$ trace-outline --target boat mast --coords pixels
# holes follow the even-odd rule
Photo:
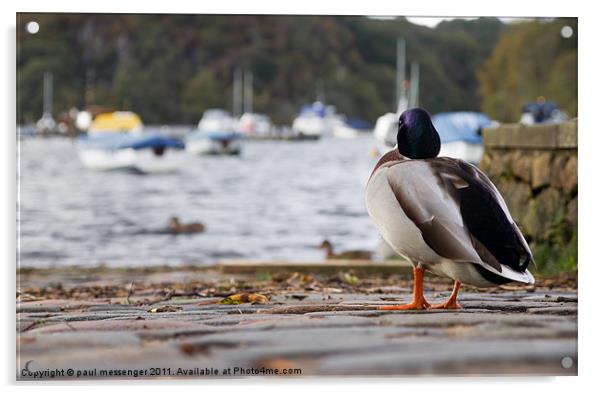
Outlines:
[[[396,90],[395,101],[394,106],[396,111],[400,111],[401,109],[403,99],[407,99],[406,97],[405,80],[406,44],[405,39],[399,37],[397,41],[396,72]]]
[[[53,76],[52,72],[44,72],[43,79],[43,117],[52,117],[52,108],[53,86]]]
[[[411,67],[410,95],[409,103],[411,108],[417,107],[419,104],[419,72],[420,68],[418,62],[412,62]]]
[[[242,81],[242,71],[240,67],[236,67],[233,73],[233,103],[232,114],[235,118],[241,115],[242,104],[242,88],[243,90]]]
[[[243,78],[244,82],[244,88],[243,92],[244,98],[244,108],[243,113],[253,113],[253,73],[249,70],[245,70]]]

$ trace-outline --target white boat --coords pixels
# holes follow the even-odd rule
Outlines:
[[[57,128],[57,124],[52,115],[48,113],[44,113],[42,117],[37,121],[36,125],[36,129],[38,133],[43,134],[50,134],[54,133],[58,130]]]
[[[217,155],[221,154],[232,155],[240,154],[242,147],[243,135],[239,133],[231,131],[229,132],[215,131],[211,132],[197,130],[185,136],[185,141],[186,151],[190,153],[197,154]]]
[[[432,118],[433,124],[439,134],[441,141],[440,157],[447,157],[458,158],[473,164],[478,164],[483,153],[483,145],[481,135],[481,129],[493,125],[492,120],[484,114],[476,112],[448,112],[436,114]]]
[[[58,126],[52,115],[53,89],[53,76],[52,72],[44,72],[43,79],[43,114],[36,124],[36,132],[40,134],[53,134],[59,131]]]
[[[219,109],[210,109],[205,112],[198,125],[198,129],[186,135],[185,140],[186,151],[195,154],[238,154],[241,152],[244,135],[236,131],[237,127],[237,123],[236,119],[232,118],[227,111]]]
[[[237,127],[238,131],[250,137],[266,137],[272,135],[274,131],[274,127],[271,120],[268,115],[249,112],[245,112],[240,118]]]
[[[544,97],[538,97],[537,102],[528,103],[523,106],[520,121],[520,123],[529,125],[536,124],[554,124],[566,121],[568,118],[567,114],[559,109],[555,103],[550,101],[546,101]]]
[[[383,154],[388,151],[397,144],[397,138],[399,114],[393,113],[386,113],[378,118],[373,131],[376,142],[376,149],[378,153]]]
[[[338,138],[349,139],[356,138],[360,133],[364,132],[368,132],[373,130],[373,126],[365,121],[358,119],[342,117],[342,121],[335,125],[333,132],[333,135]]]
[[[304,139],[318,139],[324,135],[330,133],[334,133],[334,130],[343,123],[342,117],[337,114],[333,106],[326,106],[322,103],[317,101],[312,104],[304,105],[301,109],[298,116],[293,120],[292,127],[293,132],[296,137]]]
[[[357,137],[359,133],[358,130],[349,126],[345,123],[338,125],[334,128],[333,133],[334,136],[338,138],[345,139],[352,139]]]
[[[185,148],[181,141],[155,133],[113,133],[109,134],[99,134],[80,137],[77,143],[79,156],[84,166],[97,170],[131,170],[143,173],[155,173],[170,172],[177,169],[177,150]]]

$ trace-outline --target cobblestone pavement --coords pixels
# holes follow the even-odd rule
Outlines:
[[[17,305],[17,379],[83,378],[100,379],[142,376],[227,377],[293,375],[302,377],[348,375],[375,376],[432,375],[577,375],[577,292],[566,288],[511,288],[495,293],[483,293],[469,288],[461,292],[459,300],[464,309],[457,311],[377,311],[374,306],[407,302],[411,296],[409,286],[382,286],[379,291],[355,290],[351,286],[315,288],[290,286],[270,291],[268,304],[227,305],[218,303],[224,296],[199,290],[189,293],[164,289],[158,298],[152,297],[163,284],[190,282],[202,277],[208,281],[232,280],[215,273],[136,273],[135,285],[130,275],[111,272],[85,275],[19,273]],[[108,283],[115,284],[123,293],[91,296],[76,289],[107,289]],[[430,289],[426,294],[429,301],[443,300],[450,292]],[[40,290],[59,287],[59,293]]]

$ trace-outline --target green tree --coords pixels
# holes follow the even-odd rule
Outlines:
[[[519,120],[522,105],[541,96],[556,103],[571,116],[577,116],[577,24],[575,18],[561,18],[550,21],[539,20],[512,25],[502,35],[492,54],[478,74],[483,101],[483,110],[491,116],[502,121],[512,122]],[[561,37],[560,31],[565,26],[570,26],[573,32],[572,36],[568,38]]]
[[[190,122],[197,122],[204,111],[210,108],[222,107],[226,107],[226,101],[223,93],[227,86],[218,80],[211,69],[206,68],[200,70],[192,79],[182,93],[181,107],[185,118]]]
[[[450,110],[478,110],[482,103],[476,72],[490,55],[499,35],[506,27],[496,18],[443,22],[434,29],[412,24],[402,17],[391,20],[379,20],[363,17],[243,15],[153,15],[87,14],[18,14],[18,122],[36,121],[41,115],[42,80],[45,70],[55,73],[54,115],[73,107],[99,105],[106,108],[129,109],[139,113],[145,123],[196,123],[204,109],[217,106],[229,109],[232,103],[232,72],[239,66],[254,72],[254,109],[269,114],[278,124],[289,124],[301,105],[322,98],[348,116],[359,117],[374,122],[378,116],[394,109],[396,41],[400,36],[406,38],[408,63],[415,60],[421,65],[420,104],[433,113]],[[567,58],[553,65],[556,77],[548,88],[555,91],[573,63]],[[25,33],[25,23],[35,19],[40,25],[40,33],[33,35]]]

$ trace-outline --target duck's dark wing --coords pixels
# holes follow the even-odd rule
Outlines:
[[[528,266],[533,260],[532,254],[526,241],[513,220],[503,198],[497,189],[487,176],[476,167],[461,160],[443,157],[427,160],[433,171],[447,191],[456,201],[460,208],[462,219],[472,238],[475,249],[483,261],[487,262],[493,266],[504,265],[517,272],[525,272]],[[498,283],[507,282],[499,278]],[[490,276],[486,278],[495,282]]]
[[[514,223],[503,199],[495,187],[487,177],[475,167],[462,161],[448,158],[437,158],[422,160],[403,160],[386,163],[377,171],[381,174],[372,186],[374,194],[385,195],[388,188],[405,214],[419,230],[423,240],[437,255],[456,262],[474,263],[477,270],[489,281],[495,283],[506,283],[510,281],[533,283],[533,278],[526,268],[532,259],[529,247]],[[407,244],[407,246],[420,253],[420,245]],[[395,218],[393,205],[390,205],[391,218]],[[386,184],[376,183],[380,179],[386,179]],[[388,227],[395,228],[396,224],[391,222]]]

